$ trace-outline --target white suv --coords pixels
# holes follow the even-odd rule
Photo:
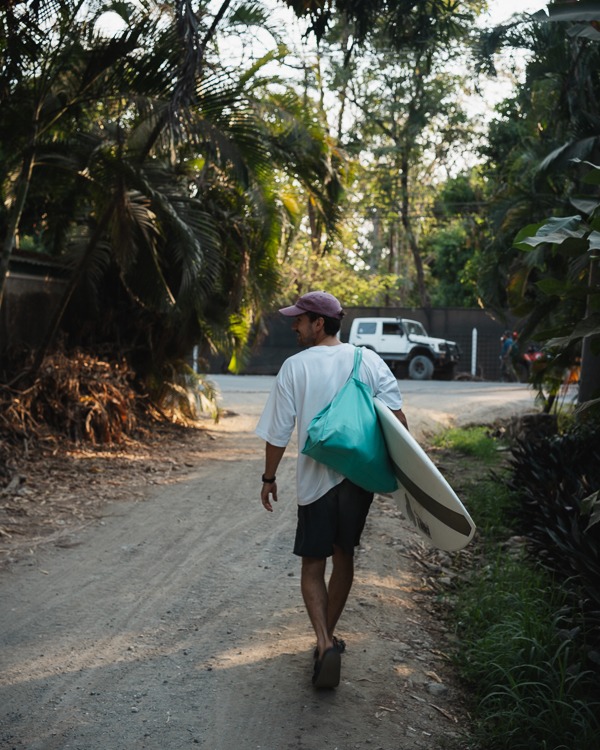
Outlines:
[[[455,365],[461,355],[458,345],[454,342],[428,336],[421,322],[400,318],[376,318],[355,318],[352,323],[348,343],[369,348],[377,352],[397,375],[406,370],[410,379],[423,380],[429,379],[435,374],[446,379],[452,379]]]

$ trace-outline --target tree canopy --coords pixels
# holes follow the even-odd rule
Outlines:
[[[505,101],[492,125],[486,154],[489,180],[492,189],[489,216],[493,239],[480,257],[482,292],[487,303],[499,308],[508,306],[514,313],[526,319],[522,337],[546,343],[547,359],[540,371],[540,383],[550,382],[555,393],[563,378],[565,369],[582,359],[580,400],[584,402],[600,395],[600,289],[597,267],[597,243],[599,198],[597,172],[600,167],[600,121],[597,110],[600,80],[597,76],[600,35],[596,27],[596,10],[586,3],[550,6],[549,13],[521,20],[494,33],[486,42],[523,46],[531,52],[524,81],[512,98]]]
[[[569,357],[575,357],[583,339],[572,334],[581,320],[593,321],[597,304],[593,271],[598,138],[596,25],[585,3],[556,4],[542,17],[520,16],[498,29],[480,31],[475,22],[487,3],[401,0],[279,0],[277,6],[242,0],[123,0],[14,0],[0,18],[0,134],[0,237],[0,302],[13,250],[19,248],[52,255],[69,270],[70,283],[36,360],[53,347],[58,331],[69,342],[125,356],[140,376],[151,381],[200,344],[205,355],[218,350],[239,367],[263,311],[314,286],[327,286],[350,304],[483,305],[529,317],[526,335],[568,342]],[[468,97],[477,87],[477,74],[494,72],[495,51],[512,45],[528,53],[524,79],[500,105],[486,133],[468,111]],[[580,222],[578,243],[536,242],[550,218]],[[270,12],[276,7],[301,19],[296,37]]]

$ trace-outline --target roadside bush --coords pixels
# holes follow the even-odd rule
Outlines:
[[[590,526],[590,512],[584,500],[596,488],[600,442],[595,434],[570,435],[562,446],[550,440],[535,444],[519,444],[511,451],[509,461],[499,465],[500,452],[469,445],[475,439],[472,430],[467,437],[444,436],[445,446],[468,455],[481,466],[481,477],[462,489],[463,499],[478,526],[478,534],[469,551],[475,562],[452,598],[457,627],[456,662],[473,698],[473,738],[479,750],[597,750],[600,733],[600,677],[598,673],[597,632],[594,614],[595,589],[600,581],[597,571],[597,524]],[[492,440],[484,432],[474,442]]]
[[[518,499],[512,512],[521,530],[531,541],[537,558],[562,584],[570,593],[574,605],[583,615],[582,635],[588,647],[591,665],[600,666],[600,523],[593,521],[592,513],[600,485],[600,426],[589,424],[575,427],[568,433],[532,443],[519,442],[512,450],[511,473],[508,485]]]
[[[543,570],[534,570],[524,557],[500,551],[460,593],[456,613],[461,643],[458,660],[462,676],[469,683],[474,699],[475,739],[487,750],[597,750],[599,704],[590,698],[589,691],[594,675],[571,669],[576,660],[568,640],[563,640],[560,615],[564,605],[564,594],[556,588]]]

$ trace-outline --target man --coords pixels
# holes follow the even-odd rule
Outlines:
[[[344,312],[338,300],[328,292],[317,291],[302,295],[295,305],[279,310],[283,315],[294,318],[293,329],[305,350],[287,359],[282,366],[255,432],[266,441],[265,470],[262,479],[261,501],[266,511],[273,512],[272,502],[277,501],[276,471],[296,424],[298,433],[297,487],[298,517],[294,553],[302,558],[301,589],[305,605],[317,638],[313,682],[316,687],[335,687],[339,684],[341,659],[345,644],[334,636],[334,629],[342,613],[353,582],[354,566],[354,547],[358,545],[373,496],[333,470],[300,452],[306,442],[308,425],[316,414],[329,404],[347,380],[353,368],[355,346],[341,343],[338,336]],[[368,384],[373,394],[382,399],[406,426],[401,396],[395,376],[377,354],[365,348],[359,375],[362,381]],[[333,569],[327,586],[325,580],[327,557],[332,557]]]
[[[501,352],[500,356],[501,368],[501,381],[514,382],[518,380],[518,379],[513,362],[514,351],[515,349],[513,335],[510,330],[506,330],[501,338]]]

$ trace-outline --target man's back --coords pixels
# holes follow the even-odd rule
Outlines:
[[[278,446],[287,446],[296,424],[299,450],[306,444],[308,426],[313,418],[332,401],[352,373],[355,347],[347,343],[333,346],[313,346],[289,358],[284,362],[256,430],[257,434],[271,444]],[[297,488],[299,504],[310,503],[340,481],[342,477],[331,469],[299,453],[297,468]],[[377,354],[365,349],[359,375],[361,380],[393,410],[400,409],[402,405],[396,381],[389,369]]]

